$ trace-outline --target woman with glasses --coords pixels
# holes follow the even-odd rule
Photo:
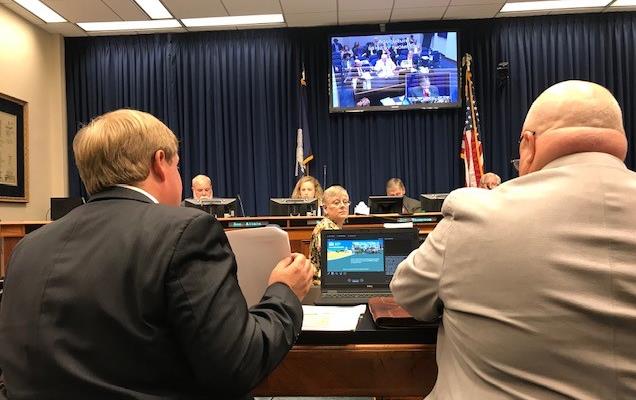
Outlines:
[[[311,263],[314,269],[314,279],[313,284],[320,285],[320,264],[321,232],[324,230],[335,230],[342,229],[345,221],[349,214],[349,208],[350,202],[348,192],[341,186],[334,185],[328,188],[324,191],[322,200],[323,204],[323,213],[324,217],[316,226],[313,231],[310,246],[310,255]]]

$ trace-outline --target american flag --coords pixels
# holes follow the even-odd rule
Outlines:
[[[297,129],[296,140],[296,161],[295,176],[304,175],[309,175],[309,168],[308,163],[314,159],[313,155],[308,130],[308,118],[307,114],[308,110],[307,103],[307,86],[304,69],[303,68],[300,84],[300,100],[298,120],[299,128]]]
[[[466,66],[465,77],[465,87],[466,113],[465,126],[463,132],[462,143],[460,157],[464,160],[465,172],[465,187],[478,187],[483,171],[483,154],[479,131],[479,117],[476,103],[474,95],[474,89],[470,67],[472,59],[471,54],[466,54],[461,63]]]

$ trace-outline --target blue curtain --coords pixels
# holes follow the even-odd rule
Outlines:
[[[212,177],[216,196],[232,197],[241,194],[247,215],[266,215],[269,210],[269,197],[288,197],[294,184],[295,142],[299,101],[299,74],[304,63],[308,84],[309,131],[314,155],[309,171],[325,185],[342,184],[356,203],[371,194],[382,194],[388,177],[402,177],[412,198],[420,193],[445,192],[463,185],[463,164],[458,156],[464,116],[464,109],[343,114],[328,114],[329,35],[377,31],[377,25],[368,26],[217,32],[106,37],[66,38],[67,107],[69,144],[78,128],[95,116],[123,106],[149,111],[160,118],[179,136],[185,196],[190,194],[190,177],[202,172]],[[635,169],[634,141],[636,89],[636,13],[598,14],[429,23],[424,22],[387,25],[387,31],[459,30],[461,54],[471,52],[487,170],[496,172],[505,180],[515,177],[508,160],[517,156],[517,142],[523,119],[534,98],[549,85],[569,78],[596,81],[612,91],[622,106],[630,145],[626,164]],[[69,149],[69,180],[72,195],[80,194],[83,190]],[[495,69],[500,61],[509,61],[510,79],[499,83]]]

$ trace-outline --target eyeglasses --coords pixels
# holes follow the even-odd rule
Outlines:
[[[515,170],[518,172],[519,171],[520,159],[518,158],[514,158],[516,159],[512,159],[510,162]],[[519,138],[518,144],[522,144],[521,143],[523,140],[523,134],[524,132],[528,132],[532,135],[534,136],[536,133],[535,131],[529,131],[527,130],[522,132]]]
[[[329,204],[337,208],[339,208],[342,206],[348,207],[350,205],[350,201],[348,200],[336,200],[332,202]]]

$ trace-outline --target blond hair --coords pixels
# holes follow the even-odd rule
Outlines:
[[[348,198],[348,193],[344,187],[337,185],[333,185],[326,189],[323,194],[323,204],[327,204],[327,199],[330,199],[339,195],[347,195]]]
[[[152,160],[156,151],[163,150],[169,162],[178,153],[178,142],[176,137],[170,129],[154,116],[145,112],[128,109],[120,109],[102,115],[96,118],[78,132],[73,141],[73,149],[76,163],[81,178],[89,194],[94,194],[117,184],[131,184],[143,181],[148,177]]]
[[[318,180],[311,176],[304,176],[298,180],[295,186],[291,195],[291,198],[298,199],[302,197],[300,192],[302,184],[306,182],[311,182],[314,186],[315,192],[315,196],[320,202],[323,197],[323,190]]]

